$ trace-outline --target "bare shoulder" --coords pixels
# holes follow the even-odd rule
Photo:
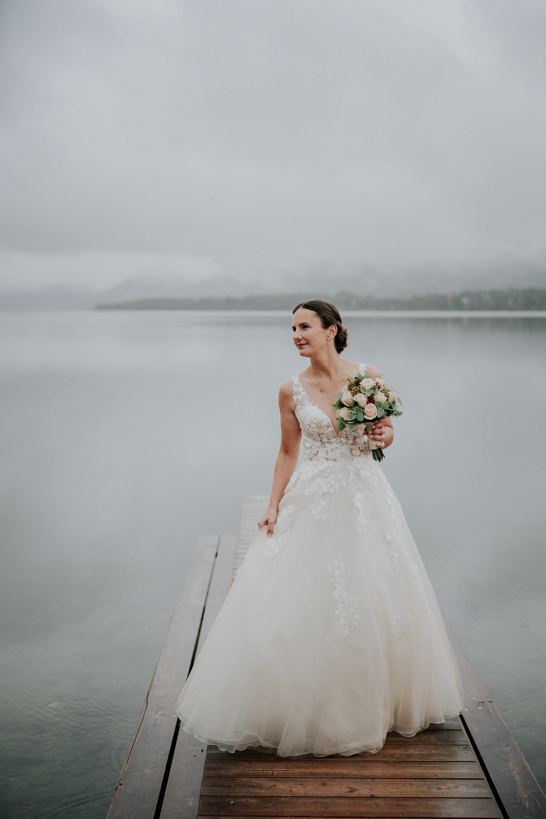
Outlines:
[[[366,370],[369,374],[370,376],[375,377],[382,377],[382,374],[379,369],[372,365],[366,365]]]
[[[279,407],[283,440],[287,436],[291,439],[296,439],[300,434],[300,429],[296,414],[296,405],[293,390],[292,378],[282,384],[279,390]]]
[[[359,370],[360,364],[357,362],[349,361],[345,359],[341,359],[343,370],[345,372],[348,374],[356,374]]]

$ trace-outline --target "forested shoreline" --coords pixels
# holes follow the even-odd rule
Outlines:
[[[297,303],[310,298],[323,298],[334,303],[340,310],[360,310],[401,311],[421,310],[478,311],[546,311],[546,289],[529,288],[485,291],[466,291],[459,293],[429,293],[390,297],[365,296],[344,292],[335,294],[315,293],[291,293],[241,296],[237,297],[224,296],[195,298],[152,298],[96,304],[95,309],[100,310],[257,310],[291,310]]]

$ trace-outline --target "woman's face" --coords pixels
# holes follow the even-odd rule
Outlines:
[[[299,351],[300,355],[308,357],[321,351],[328,345],[328,339],[333,337],[332,327],[324,329],[320,317],[313,311],[306,308],[299,308],[293,315],[293,322],[292,329],[294,342]]]

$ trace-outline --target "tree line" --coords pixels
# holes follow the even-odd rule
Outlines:
[[[459,293],[427,293],[388,297],[366,296],[342,292],[335,294],[295,294],[291,293],[241,296],[234,297],[226,296],[194,298],[151,298],[120,302],[97,304],[96,309],[105,310],[292,310],[295,305],[310,298],[322,298],[333,303],[341,310],[359,310],[406,311],[417,310],[490,311],[546,311],[546,289],[529,288],[485,291],[466,291]]]

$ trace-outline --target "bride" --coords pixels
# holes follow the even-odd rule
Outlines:
[[[459,674],[433,590],[399,504],[379,464],[373,459],[363,425],[339,432],[332,407],[349,376],[362,371],[379,378],[378,369],[339,357],[347,345],[347,331],[335,306],[319,299],[298,304],[293,313],[293,338],[301,357],[309,360],[309,366],[280,387],[281,444],[276,463],[270,501],[245,560],[177,702],[177,712],[187,732],[226,751],[253,747],[271,750],[282,756],[377,753],[390,730],[408,736],[460,713],[463,704]],[[395,436],[391,419],[376,423],[371,434],[380,448],[390,447]],[[302,440],[305,459],[296,466]]]

